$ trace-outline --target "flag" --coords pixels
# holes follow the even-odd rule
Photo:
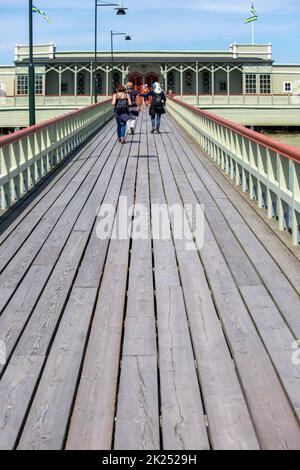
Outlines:
[[[259,20],[258,19],[258,18],[257,16],[253,16],[249,18],[243,23],[245,24],[255,21]]]
[[[254,5],[252,3],[251,10],[250,9],[252,16],[245,20],[244,24],[252,23],[250,22],[256,21],[258,20],[258,16],[255,7],[254,9]]]
[[[41,10],[34,6],[32,8],[33,13],[37,13],[41,15],[48,23],[51,23],[51,19],[47,16],[45,12]]]

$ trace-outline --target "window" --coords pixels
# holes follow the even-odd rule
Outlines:
[[[116,87],[121,83],[122,83],[122,80],[121,75],[119,71],[115,70],[113,73],[113,89],[114,91]]]
[[[85,73],[83,72],[79,72],[77,76],[77,94],[80,95],[84,95],[85,93]]]
[[[205,94],[209,94],[210,92],[210,75],[209,71],[205,70],[203,73],[203,93]]]
[[[225,81],[220,81],[219,86],[219,91],[222,92],[227,92],[227,82]]]
[[[18,75],[17,78],[17,95],[27,95],[28,93],[28,75]]]
[[[175,75],[174,71],[170,71],[167,76],[168,78],[168,90],[172,90],[174,93],[175,85]]]
[[[26,95],[28,94],[29,84],[28,75],[18,75],[17,78],[17,95]],[[38,96],[43,94],[43,76],[41,75],[35,75],[35,92]]]
[[[100,73],[96,73],[96,89],[98,94],[102,94],[103,92],[103,87],[102,74]]]
[[[192,72],[189,70],[185,72],[184,77],[185,86],[187,93],[191,93],[192,91]]]
[[[61,84],[61,92],[63,93],[67,93],[68,91],[68,83],[64,82]]]
[[[249,94],[255,94],[257,90],[256,85],[256,75],[254,74],[246,74],[246,93]]]
[[[265,94],[270,94],[271,92],[271,76],[266,74],[262,74],[264,75],[260,75],[260,93]]]
[[[36,95],[42,95],[43,93],[43,76],[41,75],[36,75],[35,78],[35,91]]]
[[[293,91],[293,87],[291,82],[285,82],[284,85],[284,92],[288,93],[292,93]]]

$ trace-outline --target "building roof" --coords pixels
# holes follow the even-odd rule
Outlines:
[[[158,56],[144,57],[127,57],[119,54],[114,56],[115,62],[121,62],[127,64],[134,64],[167,63],[172,64],[183,63],[193,63],[197,62],[204,63],[215,63],[238,64],[247,64],[272,65],[273,61],[271,60],[265,60],[261,58],[251,57],[239,57],[235,59],[231,57],[210,57],[190,56],[162,57]],[[86,57],[82,56],[66,57],[62,56],[54,59],[44,58],[35,58],[35,64],[37,65],[69,63],[89,63],[94,61],[94,56]],[[98,55],[98,63],[109,64],[112,62],[111,56],[102,56]],[[26,58],[21,61],[16,61],[15,65],[23,65],[28,63],[28,59]]]

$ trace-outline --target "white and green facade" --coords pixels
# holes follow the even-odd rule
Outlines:
[[[110,52],[99,52],[96,72],[97,94],[103,97],[111,95],[115,83],[131,80],[137,85],[150,84],[158,79],[167,91],[171,91],[185,101],[205,108],[209,108],[235,120],[236,109],[260,109],[260,113],[265,109],[286,109],[293,116],[289,125],[300,125],[297,121],[300,105],[300,65],[277,64],[272,57],[272,44],[262,45],[248,45],[232,44],[228,51],[177,52],[171,51],[115,52],[113,63]],[[49,118],[66,111],[90,104],[93,99],[93,74],[95,69],[93,52],[58,52],[54,44],[35,46],[34,51],[36,78],[36,99],[38,120]],[[15,61],[13,66],[0,66],[0,129],[5,123],[14,127],[27,125],[28,87],[28,46],[15,46]],[[256,113],[252,111],[254,118]]]

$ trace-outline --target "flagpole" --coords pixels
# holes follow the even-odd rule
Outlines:
[[[254,21],[252,21],[252,45],[254,45]]]
[[[35,125],[36,121],[35,114],[35,74],[33,58],[33,9],[32,11],[33,4],[32,0],[29,0],[29,64],[28,68],[29,82],[28,92],[29,92],[29,126]]]

